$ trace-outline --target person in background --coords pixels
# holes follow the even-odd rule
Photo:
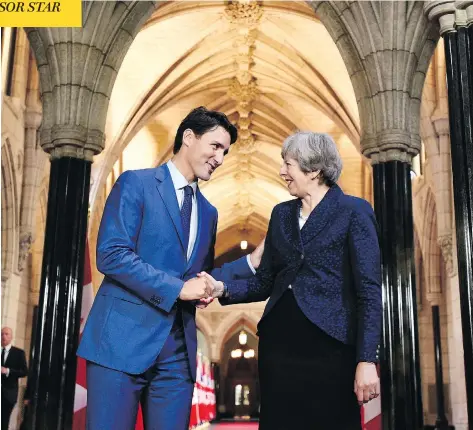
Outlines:
[[[1,328],[1,430],[8,430],[11,414],[17,401],[19,385],[17,381],[27,375],[27,366],[25,353],[22,349],[12,346],[13,332],[11,328],[6,327]]]

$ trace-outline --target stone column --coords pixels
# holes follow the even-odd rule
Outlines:
[[[373,167],[375,212],[380,229],[380,239],[382,254],[384,318],[383,341],[384,350],[381,362],[381,372],[383,428],[390,429],[420,429],[423,421],[422,412],[419,348],[415,278],[413,218],[411,172],[410,160],[376,159]]]
[[[458,269],[462,323],[468,416],[471,423],[473,419],[473,106],[473,0],[462,1],[434,1],[426,3],[425,10],[431,20],[439,22],[441,35],[444,39],[445,47],[450,124],[451,158],[453,179]]]

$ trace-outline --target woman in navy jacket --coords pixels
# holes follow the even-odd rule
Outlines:
[[[214,296],[219,297],[222,304],[247,303],[269,299],[259,326],[259,369],[261,393],[260,430],[316,429],[321,430],[361,430],[360,405],[378,396],[380,388],[376,367],[379,357],[379,345],[382,323],[381,267],[376,222],[372,208],[365,200],[344,194],[336,183],[341,173],[342,163],[334,141],[326,134],[299,132],[285,140],[282,151],[283,163],[280,173],[295,199],[279,204],[273,209],[266,238],[263,258],[255,277],[248,280],[223,283],[214,281]]]

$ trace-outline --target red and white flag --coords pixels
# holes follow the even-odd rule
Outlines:
[[[86,360],[78,356],[77,363],[77,367],[76,382],[74,404],[73,430],[86,430],[86,425],[87,388],[86,377]],[[81,314],[80,334],[79,339],[80,339],[94,299],[94,295],[92,283],[92,276],[90,260],[89,246],[87,240],[86,245],[84,264],[84,275],[82,301]],[[143,430],[142,410],[140,406],[138,413],[136,430]]]
[[[381,430],[382,426],[381,419],[381,400],[380,396],[377,398],[372,400],[366,404],[362,408],[362,426],[363,430]]]
[[[209,419],[213,421],[216,417],[216,400],[215,387],[215,383],[213,371],[211,364],[209,365],[210,381],[210,396],[209,415]]]
[[[86,361],[78,356],[75,394],[74,403],[73,430],[85,430],[86,426],[87,387],[86,380]],[[79,339],[81,338],[85,323],[89,314],[93,302],[94,296],[92,284],[92,278],[88,240],[86,244],[84,264],[84,274],[82,298],[80,334]]]

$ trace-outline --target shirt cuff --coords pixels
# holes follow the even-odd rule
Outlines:
[[[256,274],[256,270],[253,266],[251,262],[250,255],[252,254],[248,254],[247,257],[247,262],[249,267],[253,274]]]
[[[222,298],[227,298],[229,297],[229,293],[227,285],[223,282],[223,291]]]
[[[10,369],[8,368],[6,368],[6,372],[5,376],[8,377],[9,377],[10,371]]]

